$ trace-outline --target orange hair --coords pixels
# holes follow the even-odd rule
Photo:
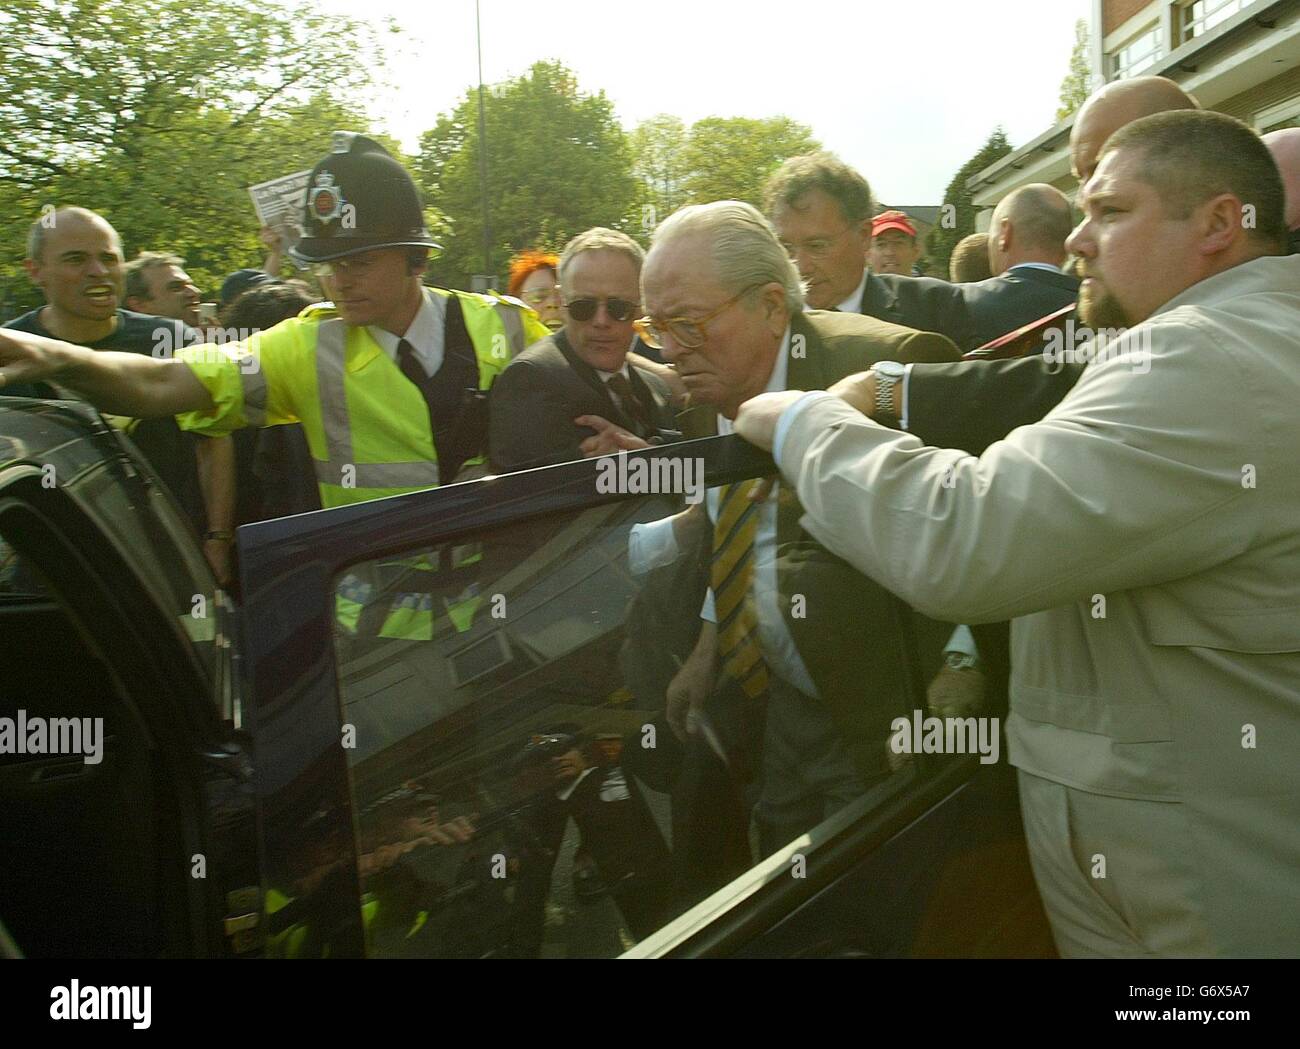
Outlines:
[[[559,259],[557,255],[536,250],[528,249],[517,254],[510,262],[509,271],[508,294],[518,297],[524,283],[532,273],[542,269],[550,269],[558,275],[558,267]]]

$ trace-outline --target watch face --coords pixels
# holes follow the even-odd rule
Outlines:
[[[898,362],[886,361],[877,363],[873,366],[873,370],[889,378],[902,379],[905,373],[905,366]]]

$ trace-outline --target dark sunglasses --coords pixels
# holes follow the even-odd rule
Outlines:
[[[639,304],[614,297],[603,299],[591,297],[576,298],[564,305],[575,322],[586,322],[595,317],[600,303],[604,301],[607,314],[611,320],[622,323],[631,320],[639,308]]]

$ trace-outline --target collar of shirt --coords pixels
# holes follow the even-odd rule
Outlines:
[[[855,313],[860,311],[863,296],[868,275],[868,271],[864,268],[862,276],[856,288],[845,300],[838,304],[838,310],[842,312]]]
[[[786,390],[788,381],[788,358],[791,336],[791,327],[787,325],[770,377],[764,392],[782,392]],[[718,436],[734,433],[734,426],[733,421],[720,414],[717,416]]]
[[[600,378],[603,383],[607,383],[616,375],[620,374],[626,379],[630,380],[629,368],[626,361],[621,368],[616,372],[610,372],[599,369],[595,369]]]
[[[1008,268],[1007,272],[1011,272],[1018,269],[1031,268],[1045,270],[1057,273],[1065,272],[1059,267],[1053,264],[1037,262],[1025,262]]]
[[[442,364],[444,352],[444,332],[445,300],[427,289],[422,289],[422,303],[404,335],[400,337],[376,326],[367,326],[367,332],[396,364],[399,343],[403,337],[413,348],[417,358],[428,376],[436,374]]]

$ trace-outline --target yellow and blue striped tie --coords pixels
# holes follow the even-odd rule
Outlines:
[[[748,500],[748,494],[759,482],[755,479],[725,486],[720,491],[711,565],[711,578],[718,628],[718,649],[725,671],[738,682],[749,697],[756,698],[764,692],[768,683],[768,668],[763,656],[757,634],[757,617],[750,585],[753,574],[754,548],[758,522],[759,504]]]

